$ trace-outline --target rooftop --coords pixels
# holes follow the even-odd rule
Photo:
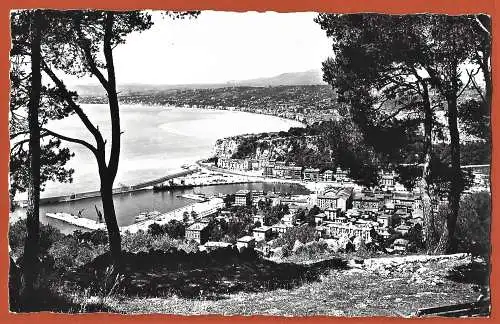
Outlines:
[[[196,222],[198,223],[194,223],[187,228],[187,230],[200,231],[206,228],[208,224],[204,223]]]
[[[369,201],[377,202],[380,200],[377,197],[364,195],[365,194],[355,194],[353,198],[354,200]]]
[[[286,224],[282,223],[278,223],[274,225],[273,224],[272,228],[286,228],[293,227],[293,225]]]
[[[255,240],[254,237],[250,236],[246,235],[248,236],[244,236],[238,239],[238,243],[239,242],[247,243]]]
[[[318,198],[322,197],[329,198],[342,198],[346,199],[350,197],[352,195],[353,189],[352,187],[338,188],[340,187],[332,187],[327,189],[324,192],[318,196]]]
[[[227,242],[213,241],[209,241],[204,244],[205,247],[227,247],[232,246],[232,244]]]
[[[271,229],[271,227],[267,226],[263,226],[253,229],[254,232],[265,232]]]

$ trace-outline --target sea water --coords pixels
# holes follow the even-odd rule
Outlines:
[[[114,186],[131,185],[164,176],[170,171],[179,169],[181,165],[211,156],[216,141],[220,138],[242,134],[268,132],[287,130],[291,127],[301,127],[301,123],[276,117],[235,111],[168,107],[140,105],[120,105],[120,116],[122,136],[119,168]],[[304,193],[304,189],[299,185],[255,183],[251,184],[237,184],[201,187],[192,189],[155,193],[149,190],[114,196],[115,207],[119,225],[130,225],[141,211],[156,210],[164,212],[187,205],[194,201],[178,197],[180,194],[192,192],[213,194],[220,193],[230,193],[242,189]],[[76,155],[69,161],[67,166],[75,170],[72,183],[47,182],[41,196],[48,197],[88,191],[98,190],[99,186],[98,170],[93,154],[80,144],[64,143]],[[76,201],[44,205],[40,206],[40,218],[43,223],[49,222],[66,232],[69,227],[53,219],[47,220],[45,216],[46,212],[66,212],[96,219],[95,207],[102,210],[99,197]],[[77,116],[71,116],[62,120],[50,122],[47,128],[67,136],[85,139],[91,143],[96,142]],[[92,122],[99,128],[107,142],[106,148],[108,158],[111,140],[111,132],[109,112],[107,105],[97,104],[93,105],[81,105],[84,111]],[[11,217],[16,218],[23,217],[25,210],[19,207]]]

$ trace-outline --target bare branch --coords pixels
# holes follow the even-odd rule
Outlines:
[[[467,70],[466,71],[469,77],[467,82],[465,86],[463,87],[459,93],[458,92],[457,98],[461,96],[463,92],[464,92],[471,82],[474,76],[475,77],[479,71],[479,67],[477,70],[476,68],[476,72],[474,72]]]
[[[29,139],[25,139],[15,143],[10,149],[10,154],[12,155],[14,150],[17,148],[21,149],[24,144],[28,143]]]
[[[96,128],[83,111],[80,106],[75,103],[71,96],[68,92],[64,84],[55,74],[43,60],[42,63],[42,67],[44,71],[52,80],[61,91],[63,94],[65,100],[76,113],[82,121],[87,128],[92,134],[96,140],[98,147],[99,143],[103,143],[103,139],[101,134],[97,128]]]
[[[388,116],[383,120],[382,121],[379,125],[385,124],[386,122],[395,117],[401,112],[408,108],[411,105],[404,105],[396,110],[395,112]]]
[[[96,76],[99,81],[105,89],[107,91],[109,91],[109,86],[108,82],[97,66],[97,64],[91,52],[90,47],[88,44],[83,44],[86,43],[87,39],[85,39],[85,40],[81,42],[81,47],[85,55],[87,63],[89,66],[91,73]]]
[[[62,135],[53,131],[52,131],[45,128],[43,130],[49,135],[53,136],[62,140],[64,140],[70,142],[80,144],[86,147],[92,152],[96,155],[97,155],[97,149],[91,144],[83,140],[70,137]]]
[[[25,144],[29,142],[29,138],[25,138],[25,139],[19,141],[14,144],[10,149],[11,155],[14,150],[14,149],[19,147],[20,148]],[[40,134],[40,138],[41,138],[45,137],[49,135],[48,133],[43,133],[45,134]],[[25,133],[30,133],[28,132],[27,132]]]
[[[107,91],[109,91],[109,86],[108,81],[101,72],[98,67],[94,57],[93,57],[91,49],[91,41],[84,36],[81,29],[81,25],[77,24],[77,34],[80,39],[78,43],[84,54],[91,73],[96,76],[99,81],[105,89]]]
[[[471,77],[471,74],[468,70],[467,72],[469,76],[469,80],[470,79],[473,85],[473,86],[477,92],[480,96],[483,102],[487,102],[483,94],[481,89],[480,88],[477,84],[473,77]]]
[[[29,134],[29,132],[27,129],[26,131],[22,131],[15,133],[10,133],[10,140],[11,140],[18,136],[23,135]]]

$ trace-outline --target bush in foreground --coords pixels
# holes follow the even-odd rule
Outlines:
[[[487,192],[479,192],[463,196],[460,205],[459,215],[457,220],[456,235],[456,248],[457,252],[461,252],[479,254],[487,256],[490,250],[490,233],[491,211],[491,194]],[[434,218],[434,230],[431,236],[432,241],[431,246],[437,244],[440,236],[443,229],[446,218],[449,211],[447,207],[443,207]]]

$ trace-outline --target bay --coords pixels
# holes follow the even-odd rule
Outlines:
[[[216,141],[220,138],[244,134],[287,130],[291,127],[302,127],[301,123],[276,117],[235,111],[136,105],[120,105],[122,132],[122,143],[119,169],[115,183],[115,188],[121,184],[130,185],[161,177],[187,163],[191,163],[211,155]],[[156,193],[151,190],[146,190],[114,196],[114,200],[119,226],[125,226],[133,223],[136,215],[143,211],[154,210],[165,212],[193,203],[193,201],[179,197],[182,193],[227,194],[242,189],[284,192],[294,194],[298,194],[308,192],[302,186],[290,184],[249,183],[200,187],[192,189],[178,190]],[[96,163],[92,154],[84,147],[78,144],[64,143],[75,155],[67,165],[75,170],[73,183],[47,182],[41,197],[48,197],[88,191],[98,190],[99,182]],[[46,212],[65,212],[93,219],[97,218],[95,208],[102,210],[100,198],[91,198],[75,201],[49,204],[40,206],[40,219],[42,223],[48,223],[67,233],[73,231],[74,227],[56,220],[46,218]],[[93,139],[76,115],[61,120],[50,122],[48,128],[70,137],[81,138],[93,143]],[[106,105],[81,105],[90,119],[110,142],[109,112]],[[26,211],[22,208],[17,208],[10,217],[16,219],[24,217]]]

